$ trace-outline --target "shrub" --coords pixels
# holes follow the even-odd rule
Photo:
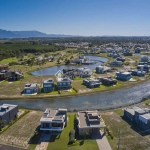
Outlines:
[[[71,144],[75,142],[75,130],[74,129],[70,131],[69,134],[69,143]]]

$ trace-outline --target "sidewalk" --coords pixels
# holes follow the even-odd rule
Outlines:
[[[106,137],[103,133],[102,131],[98,131],[100,132],[95,132],[93,135],[93,139],[95,139],[99,148],[99,150],[112,150]]]

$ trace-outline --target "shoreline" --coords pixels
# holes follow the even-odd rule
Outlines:
[[[0,97],[0,101],[3,100],[17,100],[19,101],[24,100],[28,101],[29,100],[35,100],[44,99],[48,100],[56,98],[73,97],[85,95],[91,95],[93,94],[105,92],[105,93],[109,92],[113,92],[124,89],[131,88],[135,86],[137,86],[145,83],[149,81],[149,77],[148,79],[139,81],[135,83],[127,85],[124,85],[120,87],[116,87],[113,89],[111,89],[97,90],[91,91],[80,93],[68,94],[60,95],[62,94],[58,95],[45,95],[41,96],[43,95],[40,96],[40,94],[34,95],[30,96],[32,95],[21,96],[11,97],[13,96],[6,97],[8,96],[4,97],[6,96],[3,97]]]

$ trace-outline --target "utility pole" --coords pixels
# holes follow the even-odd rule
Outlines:
[[[119,150],[120,146],[120,128],[118,131],[118,139],[117,150]]]

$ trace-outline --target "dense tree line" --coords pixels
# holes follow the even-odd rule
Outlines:
[[[3,58],[16,57],[20,57],[26,53],[44,53],[51,52],[60,51],[65,49],[65,47],[61,46],[57,46],[54,44],[46,45],[41,43],[37,41],[8,41],[10,42],[6,41],[8,42],[0,43],[0,60],[5,59]]]

